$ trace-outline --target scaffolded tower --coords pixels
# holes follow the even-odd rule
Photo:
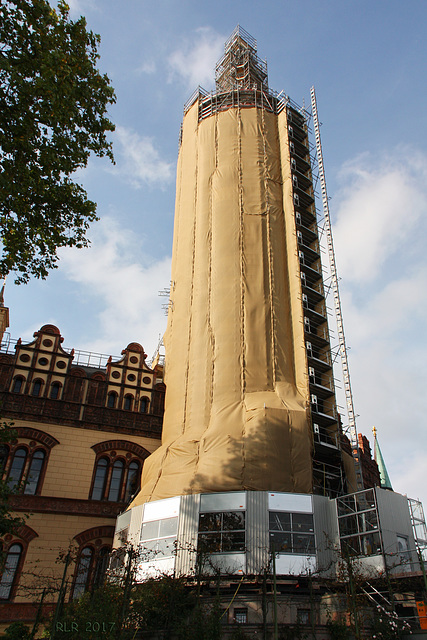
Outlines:
[[[283,94],[277,94],[268,88],[267,65],[257,55],[256,41],[238,26],[225,45],[225,54],[216,66],[216,92],[208,93],[199,88],[185,107],[178,166],[171,295],[165,341],[167,390],[162,445],[145,463],[141,491],[132,506],[149,501],[187,494],[249,490],[339,495],[347,489],[336,404],[314,198],[307,113]]]

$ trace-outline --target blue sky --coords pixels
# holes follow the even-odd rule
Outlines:
[[[141,342],[150,357],[166,324],[158,291],[169,285],[178,138],[183,105],[197,85],[212,89],[214,64],[222,54],[224,42],[238,23],[257,39],[259,56],[267,59],[271,88],[285,91],[296,103],[309,105],[311,85],[316,87],[327,183],[332,217],[345,327],[358,429],[372,440],[371,429],[375,424],[394,489],[427,502],[426,469],[427,445],[425,407],[427,344],[425,336],[427,309],[427,261],[425,247],[427,237],[426,38],[427,4],[423,1],[366,0],[231,1],[202,2],[191,0],[71,0],[71,17],[86,16],[89,28],[102,36],[100,68],[109,75],[117,94],[117,103],[110,111],[117,128],[113,138],[116,161],[114,168],[104,160],[92,159],[86,171],[76,176],[97,203],[101,220],[91,228],[92,247],[87,250],[63,250],[59,268],[45,281],[18,287],[7,281],[6,303],[10,308],[12,337],[28,340],[42,324],[55,323],[64,335],[64,346],[116,355],[131,341]]]

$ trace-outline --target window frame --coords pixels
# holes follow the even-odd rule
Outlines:
[[[144,396],[140,398],[139,403],[139,412],[143,414],[149,413],[150,399],[146,396]]]
[[[50,452],[50,449],[44,446],[36,445],[33,449],[27,443],[23,443],[18,441],[15,446],[10,447],[2,472],[0,472],[0,478],[2,475],[11,488],[17,489],[19,494],[31,496],[40,495],[42,489]],[[26,489],[28,484],[30,473],[35,457],[39,453],[43,453],[43,459],[37,474],[34,492],[30,493]],[[19,475],[19,479],[10,484],[11,473],[16,454],[20,450],[25,451],[25,458]]]
[[[49,398],[55,400],[60,399],[61,395],[62,383],[56,380],[51,383],[49,393]],[[53,389],[57,390],[55,395],[53,395]]]
[[[118,393],[112,390],[108,392],[107,397],[107,402],[106,404],[107,408],[116,408],[117,404],[118,397]],[[112,397],[113,401],[111,404],[110,398]]]
[[[139,490],[143,461],[134,454],[128,458],[125,452],[121,452],[113,457],[111,457],[111,452],[105,451],[96,456],[89,495],[89,500],[94,500],[106,502],[126,503],[127,504],[134,494]],[[99,464],[103,459],[106,463],[106,468],[104,476],[102,491],[94,497],[95,489],[95,485]],[[113,500],[110,498],[112,490],[112,485],[114,478],[115,465],[123,464],[121,472],[118,493],[118,500]],[[132,494],[128,494],[128,481],[131,469],[130,468],[134,462],[137,466],[136,472],[138,480]]]
[[[134,395],[130,393],[127,393],[123,398],[123,410],[127,411],[131,411],[133,410],[134,402]]]
[[[22,569],[26,548],[25,544],[19,540],[12,540],[8,547],[6,553],[5,551],[6,558],[3,570],[0,576],[0,602],[7,602],[13,600]],[[7,569],[7,565],[11,551],[14,546],[20,547],[17,561],[14,567],[12,567],[13,573],[12,580],[6,584],[9,586],[3,586],[3,581]],[[8,589],[7,595],[3,597],[1,591],[3,588]]]
[[[271,509],[269,512],[269,548],[277,554],[308,556],[316,556],[316,539],[313,513],[309,512],[300,512],[282,511]],[[279,540],[281,536],[283,539],[282,546],[288,541],[288,547],[276,548],[275,538]],[[311,519],[310,523],[298,522],[298,520],[302,520],[304,516],[309,516]],[[301,543],[305,539],[309,546],[304,549]],[[275,516],[277,519],[277,524],[275,527],[272,521]]]
[[[20,394],[22,393],[25,386],[26,379],[23,375],[19,374],[15,376],[14,377],[12,383],[11,392],[13,393]],[[20,384],[18,389],[16,389],[16,386],[19,381]]]
[[[100,585],[105,575],[108,565],[108,557],[111,552],[112,548],[111,544],[105,543],[98,547],[91,540],[81,546],[78,552],[76,561],[72,587],[70,597],[70,601],[76,600],[87,592]],[[85,550],[90,551],[89,563],[88,561],[84,583],[78,584],[79,569]],[[101,562],[104,566],[100,573],[99,569]],[[77,586],[79,587],[79,591],[76,593]]]
[[[206,511],[199,513],[198,536],[198,550],[203,553],[211,554],[220,553],[240,553],[245,552],[246,546],[246,511],[242,509],[238,510],[217,511]],[[225,517],[231,514],[238,514],[242,516],[243,526],[231,528],[226,525]],[[209,518],[206,518],[205,523],[202,522],[206,516],[211,516],[210,521],[213,526],[209,526]],[[233,546],[233,538],[237,548],[226,548]],[[240,542],[238,540],[243,534],[243,538]],[[211,544],[206,544],[209,540]]]
[[[43,390],[44,380],[40,378],[36,378],[31,381],[31,391],[30,395],[33,397],[43,397]],[[38,385],[37,389],[38,391],[39,392],[35,393],[36,385]]]

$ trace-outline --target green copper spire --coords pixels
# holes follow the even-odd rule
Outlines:
[[[380,475],[381,488],[393,490],[391,483],[385,464],[377,438],[376,432],[376,428],[374,426],[372,429],[374,437],[374,459],[377,463]]]

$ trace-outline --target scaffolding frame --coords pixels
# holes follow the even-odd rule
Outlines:
[[[349,434],[356,476],[356,480],[358,491],[362,491],[364,487],[360,458],[360,453],[355,418],[354,406],[351,385],[346,343],[345,338],[337,273],[330,217],[329,206],[323,162],[323,158],[315,90],[313,85],[310,92],[316,147],[318,170],[321,190],[324,220],[324,227],[326,235],[333,293],[334,299],[335,314],[337,326],[342,367],[347,410],[348,426],[344,431]]]

